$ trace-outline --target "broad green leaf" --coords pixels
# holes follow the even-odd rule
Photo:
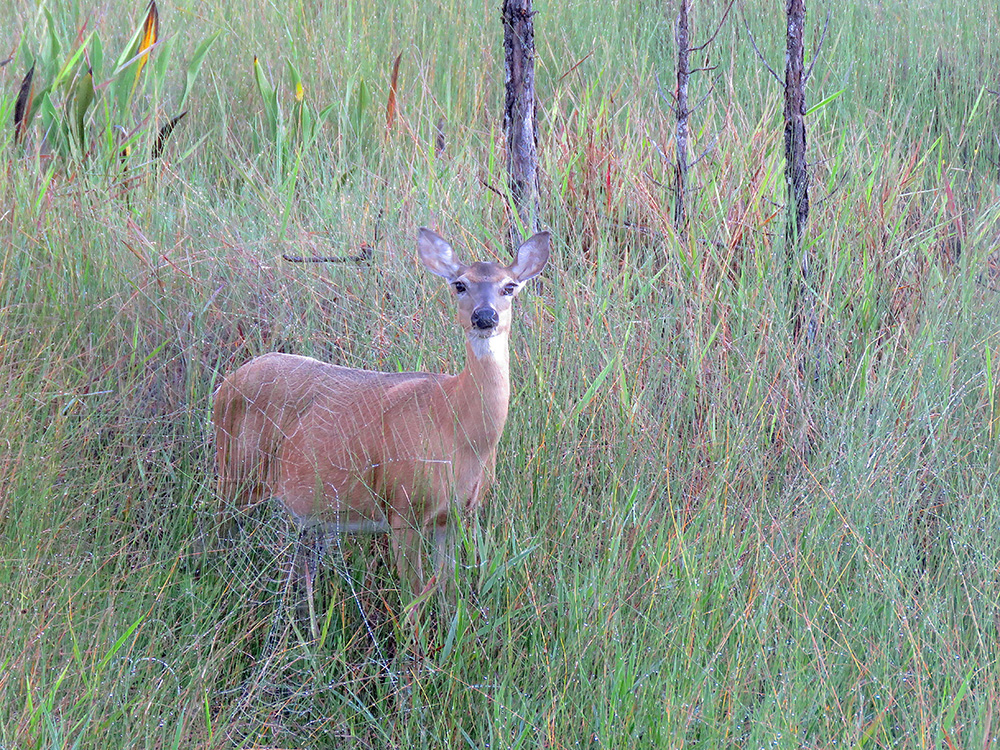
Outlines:
[[[125,113],[135,89],[135,85],[125,73],[131,66],[136,64],[142,54],[139,50],[140,41],[146,30],[146,19],[142,24],[137,27],[116,62],[115,68],[110,77],[114,80],[111,90],[111,97],[120,115]],[[137,69],[135,79],[137,83],[139,69]]]
[[[351,123],[353,128],[356,132],[360,131],[364,119],[365,113],[371,101],[371,96],[363,76],[357,84],[357,89],[351,109]]]
[[[288,66],[292,82],[294,98],[296,102],[302,102],[304,99],[304,89],[300,75],[293,63],[289,60]]]
[[[158,89],[161,90],[166,79],[171,58],[173,45],[176,37],[173,37],[161,40],[157,48],[156,54],[156,58],[153,63],[153,72],[154,80]]]
[[[189,95],[196,79],[203,61],[213,43],[220,37],[221,31],[216,33],[203,40],[196,49],[188,65],[185,84],[179,108],[184,109]]]
[[[77,146],[79,147],[81,157],[86,151],[85,117],[87,112],[94,99],[95,93],[92,70],[89,68],[79,76],[75,89],[74,102],[74,115],[73,124]]]
[[[89,62],[94,78],[99,81],[104,81],[104,53],[103,46],[99,37],[95,35],[91,42],[88,55]]]
[[[269,134],[277,146],[278,134],[278,125],[279,117],[276,91],[269,83],[257,57],[254,56],[254,70],[256,83],[263,102],[269,129]]]
[[[136,61],[138,57],[136,50],[143,27],[139,26],[135,31],[116,62],[115,69],[112,73],[112,76],[117,76]]]
[[[44,12],[47,22],[47,29],[46,46],[41,53],[41,57],[46,64],[46,69],[50,70],[60,56],[61,50],[61,45],[56,34],[54,21],[51,12],[45,7]]]
[[[42,121],[42,127],[52,151],[65,156],[69,153],[68,142],[68,130],[66,118],[60,114],[59,110],[52,101],[49,90],[40,94],[39,114]]]
[[[300,120],[299,124],[302,142],[307,145],[312,142],[315,130],[315,120],[310,107],[304,102],[300,102]]]
[[[337,104],[331,104],[319,111],[316,118],[318,124],[324,123],[335,108]]]
[[[89,45],[90,40],[94,37],[94,32],[91,32],[84,41],[65,62],[55,77],[51,86],[52,89],[56,89],[68,80],[72,78],[76,70],[77,64]]]

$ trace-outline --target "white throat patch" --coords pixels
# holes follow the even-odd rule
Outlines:
[[[496,359],[508,357],[508,345],[509,337],[506,333],[502,335],[496,335],[485,338],[474,336],[467,336],[474,356],[478,359],[482,359],[485,357]]]

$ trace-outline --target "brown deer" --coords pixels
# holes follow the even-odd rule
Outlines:
[[[454,562],[453,512],[477,509],[492,478],[497,446],[507,418],[510,392],[508,344],[512,318],[512,300],[527,281],[541,273],[549,256],[550,234],[541,231],[523,243],[509,267],[493,262],[461,263],[446,240],[423,227],[418,232],[418,250],[423,266],[449,283],[458,303],[458,320],[466,339],[466,366],[458,375],[411,372],[387,373],[335,366],[308,357],[277,353],[264,354],[226,376],[215,396],[214,413],[220,525],[227,525],[230,513],[270,498],[278,498],[301,529],[319,526],[320,533],[391,533],[392,552],[399,575],[416,594],[425,583],[421,555],[422,539],[433,539],[435,573]]]

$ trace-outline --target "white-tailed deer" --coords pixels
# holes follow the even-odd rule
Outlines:
[[[417,236],[422,265],[447,281],[457,298],[459,323],[466,337],[466,366],[457,376],[414,372],[388,373],[338,367],[308,357],[277,353],[261,355],[226,377],[215,395],[214,420],[221,525],[230,512],[270,498],[278,498],[300,526],[323,525],[322,532],[391,533],[392,549],[399,575],[416,593],[424,583],[420,544],[425,537],[433,539],[436,571],[453,559],[454,530],[450,528],[453,511],[476,509],[492,476],[497,445],[507,417],[510,391],[508,346],[513,299],[527,281],[541,273],[549,256],[549,233],[538,233],[523,243],[509,267],[492,262],[460,263],[446,240],[424,227]]]

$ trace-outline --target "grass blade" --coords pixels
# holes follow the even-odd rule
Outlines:
[[[397,103],[397,92],[399,68],[402,53],[399,53],[395,59],[391,76],[389,93],[386,111],[386,127],[387,131],[391,131],[394,125],[396,119],[398,106]]]

